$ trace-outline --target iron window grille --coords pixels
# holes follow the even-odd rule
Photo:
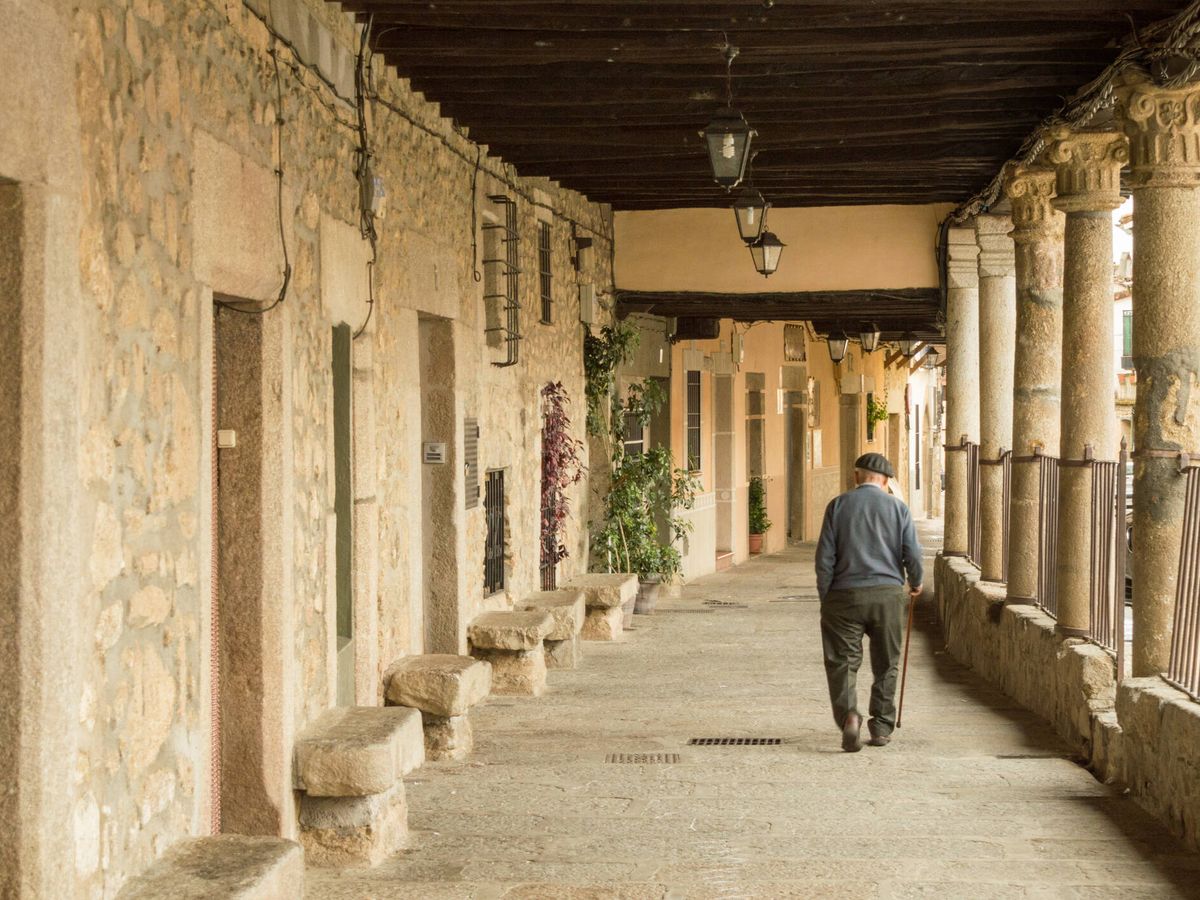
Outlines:
[[[485,300],[503,303],[502,310],[504,314],[500,319],[501,324],[489,325],[486,331],[498,333],[505,346],[506,353],[505,360],[493,364],[500,367],[515,366],[519,358],[520,329],[519,266],[519,238],[516,201],[505,195],[490,195],[489,200],[505,209],[504,223],[488,223],[483,226],[484,231],[499,235],[499,240],[495,242],[496,252],[487,254],[482,262],[496,276],[488,279],[489,291],[485,296]]]
[[[701,467],[701,390],[700,371],[696,370],[686,371],[686,432],[687,466],[690,471],[699,471]]]
[[[541,322],[548,324],[552,322],[552,270],[551,247],[551,228],[548,222],[539,222],[539,266],[540,280]]]
[[[502,591],[505,586],[505,554],[506,540],[504,470],[492,470],[486,474],[484,507],[487,526],[484,567],[484,594],[488,595]]]
[[[623,444],[625,455],[637,457],[643,455],[645,448],[645,429],[637,414],[626,412],[624,416],[624,425]]]
[[[471,509],[478,506],[481,492],[480,487],[478,450],[480,431],[477,418],[466,418],[464,422],[464,448],[465,500],[466,508]]]

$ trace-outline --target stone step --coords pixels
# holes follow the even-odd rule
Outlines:
[[[184,839],[175,843],[145,872],[127,881],[117,896],[118,900],[276,900],[293,900],[304,896],[305,857],[301,846],[295,842],[278,838],[231,835]]]
[[[491,690],[491,668],[488,663],[471,657],[447,654],[426,654],[403,657],[394,662],[384,675],[385,697],[388,702],[400,706],[411,707],[433,716],[444,718],[463,716],[475,705],[485,700]]]
[[[616,608],[635,599],[638,589],[638,578],[636,574],[624,573],[586,573],[573,577],[565,587],[583,590],[585,594],[585,602],[588,609],[609,608]]]
[[[542,591],[529,594],[517,606],[517,610],[538,611],[549,613],[553,620],[553,627],[544,639],[551,641],[564,641],[578,634],[582,629],[586,612],[585,591],[577,588],[564,588],[553,591]]]
[[[467,636],[470,643],[474,648],[487,650],[520,651],[541,650],[541,643],[553,629],[554,621],[550,614],[543,611],[495,611],[481,614],[468,625]]]
[[[424,763],[425,755],[421,713],[406,706],[389,707],[341,707],[328,710],[307,727],[297,739],[295,753],[297,787],[311,796],[340,797],[357,797],[388,792],[408,772]]]

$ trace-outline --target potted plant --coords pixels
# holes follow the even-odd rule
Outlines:
[[[694,477],[685,470],[674,467],[670,450],[658,446],[640,454],[626,454],[621,436],[627,416],[632,416],[644,424],[662,401],[661,392],[655,383],[647,381],[631,387],[624,402],[618,398],[613,400],[612,469],[609,489],[604,498],[603,521],[592,531],[593,564],[606,571],[631,572],[639,576],[639,598],[627,613],[628,620],[634,612],[648,613],[653,610],[662,583],[675,577],[681,569],[681,555],[673,543],[687,534],[692,525],[680,513],[693,505],[698,486]],[[665,522],[667,534],[660,534],[659,522]]]
[[[761,554],[764,535],[773,525],[766,516],[765,493],[762,477],[755,476],[750,479],[749,488],[749,553],[754,554]]]

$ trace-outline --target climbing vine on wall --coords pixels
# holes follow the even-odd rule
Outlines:
[[[541,509],[542,565],[553,565],[570,554],[561,539],[569,509],[568,488],[578,483],[585,472],[581,456],[582,442],[571,435],[571,421],[567,411],[569,397],[561,382],[554,382],[544,386],[541,392],[543,403]]]
[[[599,336],[585,330],[584,351],[585,387],[587,406],[587,433],[594,437],[603,437],[609,432],[609,412],[616,385],[616,370],[619,365],[629,359],[637,345],[638,331],[624,321],[602,327]]]

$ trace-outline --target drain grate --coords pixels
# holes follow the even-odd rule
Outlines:
[[[1047,753],[1030,753],[1028,754],[1001,754],[995,755],[995,759],[1018,760],[1033,760],[1056,759],[1064,759],[1065,757],[1059,754]]]
[[[659,609],[655,611],[658,613],[695,613],[710,614],[715,612],[715,610],[711,608],[705,608],[701,609],[693,608],[681,608],[677,609]]]
[[[682,762],[680,754],[674,753],[615,753],[607,755],[605,759],[606,763],[653,764],[674,764]]]
[[[784,595],[769,602],[819,602],[819,597],[815,595]]]
[[[690,738],[688,744],[692,746],[774,746],[782,744],[782,738],[742,737],[708,737],[704,738]]]
[[[706,600],[702,602],[707,606],[718,609],[748,609],[749,605],[732,601],[712,600]]]

